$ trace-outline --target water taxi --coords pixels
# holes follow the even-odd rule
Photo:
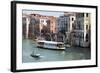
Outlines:
[[[63,49],[64,51],[65,48],[64,43],[61,42],[49,41],[42,40],[38,40],[37,43],[37,47],[43,48],[54,49]]]

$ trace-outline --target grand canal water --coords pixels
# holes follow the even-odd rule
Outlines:
[[[91,53],[89,48],[83,48],[77,47],[67,48],[64,50],[54,50],[39,48],[37,48],[35,42],[31,40],[27,39],[23,39],[22,46],[22,62],[25,63],[36,62],[40,62],[55,61],[61,61],[76,60],[86,60],[91,58]],[[39,58],[33,57],[30,55],[34,52],[36,54],[40,54],[41,57]]]

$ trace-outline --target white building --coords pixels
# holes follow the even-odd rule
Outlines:
[[[91,26],[90,19],[90,14],[88,13],[76,13],[76,19],[75,26],[73,26],[73,32],[74,32],[72,40],[74,46],[75,45],[85,47],[89,47],[90,43],[90,24]]]
[[[23,36],[26,38],[28,38],[29,28],[28,29],[30,22],[30,16],[26,14],[23,14],[22,17],[22,22],[23,30],[22,28],[23,32]]]

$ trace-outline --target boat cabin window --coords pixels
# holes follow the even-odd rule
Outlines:
[[[56,44],[46,43],[45,44],[45,45],[56,46]]]
[[[64,46],[64,44],[57,44],[57,48],[58,46],[59,48]]]
[[[44,42],[38,42],[38,44],[43,45],[44,45]]]

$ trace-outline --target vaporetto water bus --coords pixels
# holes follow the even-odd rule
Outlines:
[[[38,40],[37,43],[37,47],[43,48],[54,49],[60,49],[64,50],[65,48],[64,43],[62,42],[48,41],[42,40]]]

